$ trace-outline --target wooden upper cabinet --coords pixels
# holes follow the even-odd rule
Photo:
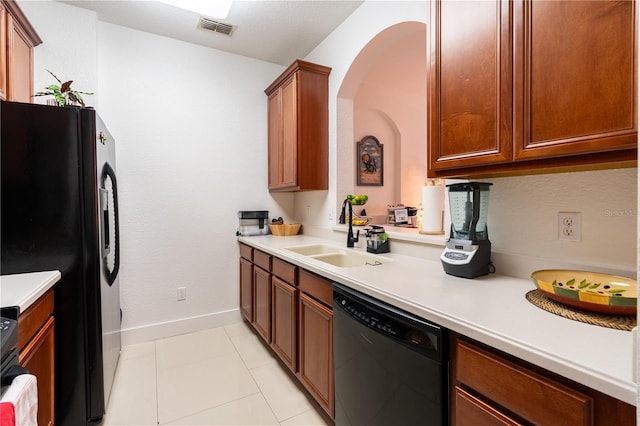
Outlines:
[[[510,21],[511,3],[507,1],[439,1],[430,3],[430,33],[429,112],[429,170],[439,170],[500,163],[511,160],[512,152],[511,110],[512,84],[510,34],[511,28]]]
[[[534,1],[516,3],[514,32],[515,50],[515,71],[518,78],[515,95],[516,114],[515,127],[515,159],[542,158],[634,148],[637,144],[637,45],[635,27],[635,1]]]
[[[459,2],[441,1],[430,2],[429,11],[430,28],[428,50],[428,76],[429,176],[447,177],[518,172],[548,168],[584,168],[596,163],[633,163],[637,157],[637,78],[636,3],[629,1],[550,1],[497,0],[480,2],[466,1]]]
[[[3,2],[0,2],[0,99],[7,100],[7,18],[8,12]]]
[[[0,0],[0,42],[2,46],[0,50],[0,97],[6,100],[30,103],[32,101],[33,89],[33,48],[42,43],[42,41],[15,1]]]
[[[331,68],[297,60],[264,91],[268,97],[268,174],[270,191],[322,190],[328,189],[328,78]]]

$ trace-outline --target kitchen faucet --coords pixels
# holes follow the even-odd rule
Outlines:
[[[345,223],[345,209],[348,204],[348,208],[349,218],[348,223],[347,246],[349,248],[354,247],[354,243],[357,243],[359,240],[359,231],[358,229],[355,238],[353,232],[353,210],[352,205],[349,199],[345,199],[343,203],[342,210],[339,222],[341,223]]]

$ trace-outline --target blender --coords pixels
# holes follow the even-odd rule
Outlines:
[[[488,237],[487,222],[490,183],[472,182],[448,184],[449,194],[451,222],[450,236],[446,247],[440,258],[444,269],[447,274],[467,278],[473,278],[493,272],[494,268],[491,262],[491,244]]]

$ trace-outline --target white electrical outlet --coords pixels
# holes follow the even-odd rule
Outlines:
[[[186,287],[179,287],[177,290],[177,300],[180,301],[186,300]]]
[[[566,241],[581,242],[581,212],[558,212],[558,239]]]

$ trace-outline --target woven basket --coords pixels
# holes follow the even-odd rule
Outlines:
[[[287,236],[296,235],[300,232],[301,224],[299,223],[292,223],[290,224],[269,224],[271,232],[274,236]]]

